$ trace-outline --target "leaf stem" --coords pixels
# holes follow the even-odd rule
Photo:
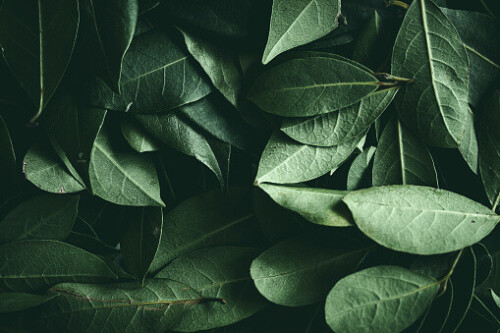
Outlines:
[[[396,0],[390,0],[386,1],[386,7],[392,6],[396,6],[401,8],[405,10],[407,10],[409,7],[409,5],[402,1]]]
[[[458,253],[454,260],[450,269],[446,275],[438,281],[438,285],[439,283],[440,285],[444,283],[443,292],[446,290],[447,283],[449,279],[452,275],[463,253],[463,249],[461,249]]]
[[[484,0],[479,0],[484,8],[490,16],[491,16],[496,19],[496,16],[494,14],[485,3]]]

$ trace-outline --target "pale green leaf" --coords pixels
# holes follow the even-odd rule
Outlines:
[[[459,151],[471,170],[476,174],[478,173],[478,167],[479,149],[478,142],[475,125],[474,115],[470,109],[467,115],[467,120],[464,135],[461,142],[459,147]]]

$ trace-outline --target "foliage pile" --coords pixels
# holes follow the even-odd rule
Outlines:
[[[0,0],[0,208],[0,328],[5,331],[96,332],[197,332],[471,332],[480,327],[482,332],[495,332],[500,323],[500,245],[497,225],[500,220],[500,162],[499,7],[497,1],[393,0],[56,0],[33,1]]]

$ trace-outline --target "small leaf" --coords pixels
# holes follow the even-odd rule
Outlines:
[[[338,227],[349,226],[353,225],[349,210],[342,201],[343,197],[348,193],[347,191],[333,190],[317,188],[297,187],[285,186],[266,184],[262,184],[258,186],[263,190],[277,203],[283,207],[291,210],[299,214],[310,222],[322,225]]]
[[[4,293],[0,292],[0,313],[6,313],[11,312],[22,311],[30,308],[35,307],[47,302],[53,298],[59,296],[57,294],[47,295],[41,295],[25,293],[18,293],[10,292]]]
[[[414,79],[414,83],[408,85],[401,90],[396,99],[397,106],[404,123],[416,132],[428,143],[434,146],[448,148],[458,147],[464,134],[468,109],[468,93],[469,79],[468,58],[467,53],[458,33],[452,24],[439,8],[431,0],[418,0],[412,2],[406,14],[395,43],[392,59],[392,74],[402,77]]]
[[[255,288],[248,270],[252,260],[258,255],[259,251],[254,248],[227,247],[211,247],[197,250],[181,256],[173,261],[164,269],[157,274],[155,278],[165,278],[183,283],[200,292],[201,296],[206,299],[221,299],[221,302],[208,302],[203,306],[193,307],[184,314],[181,320],[171,329],[175,331],[192,332],[226,326],[251,316],[268,304]]]
[[[326,35],[335,29],[338,25],[338,18],[340,14],[340,0],[301,0],[297,1],[275,0],[273,4],[268,40],[261,63],[266,64],[281,53],[296,47],[309,43]]]
[[[138,123],[130,120],[123,119],[121,122],[121,127],[123,135],[125,139],[132,148],[136,151],[140,153],[148,152],[157,151],[161,149],[161,143],[154,137],[142,126]]]
[[[418,274],[404,268],[395,266],[380,266],[366,269],[345,277],[337,283],[328,295],[325,308],[326,320],[331,329],[337,332],[388,332],[400,332],[411,325],[426,309],[431,303],[439,288],[439,283],[432,278]]]
[[[340,233],[336,234],[323,232],[321,233],[307,234],[281,242],[262,253],[252,262],[250,273],[259,292],[270,301],[284,306],[299,306],[312,304],[321,300],[326,296],[333,283],[344,276],[353,272],[367,253],[370,247],[355,239]]]
[[[372,180],[373,186],[377,186],[399,184],[420,185],[437,186],[437,176],[432,158],[426,146],[397,120],[391,119],[382,132],[374,159],[372,173]]]
[[[350,193],[344,197],[344,201],[352,212],[356,225],[368,236],[380,244],[393,250],[424,255],[445,253],[458,250],[478,242],[492,231],[500,220],[500,216],[496,215],[488,208],[472,200],[452,192],[427,187],[407,185],[394,185],[383,187],[375,187]]]
[[[498,295],[497,296],[493,290],[491,290],[491,294],[494,301],[498,308],[500,309],[500,297]]]
[[[0,266],[0,287],[15,291],[39,292],[58,283],[67,282],[103,282],[112,280],[117,278],[103,260],[96,256],[79,248],[62,242],[50,240],[30,240],[6,244],[0,247],[0,258],[2,258],[2,266]]]
[[[149,156],[143,156],[137,153],[124,149],[125,143],[120,141],[116,131],[108,124],[104,123],[97,135],[91,154],[89,170],[89,174],[90,182],[93,194],[98,196],[105,200],[121,205],[138,206],[165,206],[160,197],[160,188],[156,171],[153,163]]]
[[[3,219],[0,224],[0,244],[28,239],[44,239],[63,240],[69,235],[71,231],[78,212],[78,208],[79,196],[46,195],[31,198],[18,206]]]
[[[356,157],[351,165],[347,178],[347,190],[354,190],[369,187],[371,184],[371,177],[370,168],[372,164],[373,157],[376,151],[376,147],[368,147],[368,149],[365,149],[360,155]]]
[[[270,113],[287,117],[300,117],[311,116],[335,111],[355,103],[376,90],[379,85],[378,81],[373,75],[350,62],[330,57],[318,56],[293,59],[280,64],[266,71],[256,79],[249,93],[248,98],[263,110]]]
[[[326,147],[317,147],[300,144],[290,139],[281,132],[275,132],[271,137],[261,157],[255,183],[259,184],[266,182],[279,184],[296,183],[307,181],[317,178],[340,166],[352,153],[360,140],[360,138],[350,141],[338,146]]]

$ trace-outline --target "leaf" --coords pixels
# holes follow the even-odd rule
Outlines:
[[[63,240],[70,234],[78,212],[79,196],[41,195],[30,199],[19,205],[6,216],[0,223],[0,244],[28,239],[46,239]]]
[[[261,138],[256,136],[256,131],[247,125],[234,108],[228,103],[214,95],[211,95],[201,100],[184,106],[178,109],[183,115],[195,124],[218,139],[244,151],[254,152],[261,144]]]
[[[432,278],[419,274],[398,266],[379,266],[366,269],[345,277],[336,284],[328,295],[325,308],[327,322],[331,329],[338,332],[357,332],[361,329],[365,332],[399,332],[410,326],[425,310],[431,303],[439,288],[439,283]]]
[[[93,22],[99,45],[101,51],[104,59],[103,78],[115,91],[119,92],[122,67],[122,63],[125,55],[133,39],[138,17],[139,7],[137,0],[89,0],[90,4]]]
[[[103,260],[96,256],[79,248],[62,242],[51,240],[29,240],[11,243],[0,246],[0,258],[2,258],[2,266],[0,266],[0,287],[14,291],[39,292],[58,283],[67,282],[103,282],[112,280],[117,278]]]
[[[29,149],[24,158],[23,165],[23,169],[26,179],[42,190],[52,193],[73,193],[81,191],[85,189],[85,186],[71,175],[70,175],[57,155],[48,144],[37,143]]]
[[[499,79],[500,69],[500,41],[497,32],[499,28],[498,22],[493,18],[487,15],[477,12],[442,8],[443,12],[456,28],[463,42],[468,54],[470,67],[469,98],[469,102],[472,106],[479,107],[484,97],[487,97],[494,85],[495,80]]]
[[[92,104],[106,109],[135,113],[157,113],[167,111],[200,99],[209,94],[211,90],[211,86],[187,51],[180,47],[178,42],[164,32],[153,31],[136,36],[124,58],[120,86],[121,95],[115,94],[103,81],[98,81],[89,88],[89,99]]]
[[[58,293],[59,297],[55,298],[44,306],[40,315],[38,324],[48,331],[56,331],[67,330],[77,332],[88,330],[93,331],[105,331],[162,332],[168,330],[180,319],[187,309],[200,303],[197,293],[189,289],[185,285],[178,282],[164,279],[147,280],[143,287],[139,287],[136,283],[121,283],[105,285],[69,283],[60,284],[51,288],[51,292]]]
[[[254,286],[248,270],[252,260],[258,255],[259,251],[253,248],[227,247],[210,247],[194,251],[179,257],[158,273],[155,278],[165,278],[180,282],[199,292],[204,299],[222,299],[224,303],[218,302],[209,302],[203,306],[193,307],[186,312],[171,330],[185,332],[192,332],[230,325],[253,315],[266,306],[267,302],[258,292]]]
[[[161,242],[156,255],[150,269],[151,272],[157,271],[174,259],[183,254],[203,247],[227,245],[242,246],[253,246],[260,243],[261,234],[253,212],[250,188],[229,188],[225,194],[215,190],[195,196],[181,203],[165,216],[163,226]]]
[[[307,220],[320,225],[338,227],[352,226],[352,219],[349,211],[341,199],[349,192],[345,191],[324,189],[319,188],[295,187],[266,184],[262,184],[258,186],[263,190],[277,203],[283,207],[291,210],[299,214]]]
[[[19,180],[16,171],[16,158],[9,131],[2,117],[0,115],[0,180],[2,184],[2,190],[0,193],[0,203],[17,192],[16,186]]]
[[[397,106],[404,123],[421,136],[428,144],[439,147],[449,148],[458,147],[464,134],[468,109],[468,94],[469,76],[467,52],[457,32],[452,24],[439,8],[431,0],[420,0],[412,2],[409,7],[395,43],[392,59],[392,74],[397,76],[414,79],[416,81],[401,90],[396,100]]]
[[[148,207],[146,208],[139,208],[129,212],[120,241],[120,250],[123,257],[123,262],[125,266],[137,279],[142,280],[144,279],[154,258],[159,246],[162,233],[163,221],[163,212],[161,207]]]
[[[478,165],[479,151],[478,143],[475,126],[474,115],[470,109],[467,116],[467,120],[465,132],[459,147],[460,152],[470,169],[476,174],[478,173]]]
[[[121,121],[121,127],[123,135],[125,139],[132,148],[136,151],[140,153],[148,152],[157,151],[161,149],[161,143],[154,137],[142,126],[138,123],[133,121],[125,119]]]
[[[224,183],[222,174],[216,157],[207,139],[188,124],[183,117],[176,113],[163,113],[154,115],[142,115],[135,117],[149,132],[162,142],[179,151],[187,155],[192,156],[205,165],[214,173],[222,185],[223,181]]]
[[[491,294],[494,301],[498,308],[500,308],[500,297],[498,295],[497,296],[493,290],[491,290]]]
[[[282,133],[276,131],[271,137],[261,157],[255,183],[259,184],[267,182],[280,184],[297,183],[314,179],[321,176],[338,167],[351,155],[360,139],[360,138],[350,141],[338,146],[328,147],[318,147],[303,145],[291,140]]]
[[[492,204],[494,210],[499,207],[500,203],[500,92],[498,89],[490,99],[486,108],[484,111],[480,120],[479,153],[479,169],[485,190],[489,200]]]
[[[191,33],[181,30],[187,47],[192,56],[199,62],[201,66],[210,78],[213,84],[232,105],[237,106],[241,97],[244,79],[242,69],[239,60],[238,53],[232,48],[220,42],[213,41]]]
[[[160,197],[160,187],[156,171],[153,163],[149,156],[144,156],[124,149],[125,143],[120,141],[118,136],[112,134],[117,134],[110,125],[105,123],[100,129],[95,140],[90,159],[89,174],[90,182],[93,194],[100,197],[105,200],[119,205],[140,206],[165,206]]]
[[[368,72],[350,62],[330,57],[318,56],[294,59],[284,62],[266,71],[257,78],[253,84],[247,97],[264,111],[274,114],[287,117],[300,117],[311,116],[335,111],[355,103],[376,90],[379,85],[378,80]]]
[[[371,179],[370,168],[372,164],[373,157],[376,151],[376,148],[370,146],[354,159],[353,163],[351,165],[347,178],[347,190],[354,190],[369,187],[371,183]]]
[[[382,19],[377,10],[375,10],[373,16],[367,23],[360,33],[354,47],[352,58],[356,61],[364,63],[369,60],[369,59],[377,49],[377,43],[382,36],[383,23]]]
[[[37,115],[31,120],[35,121],[49,101],[59,84],[71,59],[76,40],[80,17],[78,1],[70,1],[52,0],[33,2],[22,6],[15,0],[4,0],[0,12],[0,40],[3,56],[12,72],[20,84],[33,101],[38,110]]]
[[[322,300],[326,295],[334,282],[355,270],[370,248],[358,240],[340,233],[336,234],[321,233],[307,234],[281,242],[265,251],[254,260],[250,268],[250,273],[259,292],[270,301],[284,306],[299,306],[311,304]]]
[[[356,225],[369,237],[384,246],[397,251],[425,255],[445,253],[461,249],[477,242],[489,234],[500,220],[500,216],[496,215],[488,208],[461,195],[448,191],[426,187],[409,185],[394,185],[383,187],[375,187],[350,193],[344,197],[344,201],[352,212]]]
[[[372,180],[373,186],[377,186],[398,184],[419,185],[437,186],[437,177],[433,161],[431,156],[425,145],[397,120],[393,119],[387,124],[382,133],[379,142],[374,158],[372,173]]]
[[[26,293],[22,293],[6,292],[4,293],[0,292],[0,313],[6,313],[26,310],[27,309],[38,306],[52,299],[57,296],[57,294],[49,295],[39,295]]]
[[[268,63],[279,54],[296,47],[309,43],[326,35],[335,29],[338,25],[338,18],[340,14],[340,0],[329,1],[321,0],[301,0],[295,1],[277,0],[273,2],[268,41],[263,56],[262,61],[263,65]]]
[[[293,139],[305,144],[320,146],[329,146],[338,145],[358,137],[366,132],[371,125],[389,105],[396,94],[397,90],[393,88],[374,92],[365,97],[359,102],[335,112],[328,113],[308,118],[289,118],[284,120],[280,129]]]

